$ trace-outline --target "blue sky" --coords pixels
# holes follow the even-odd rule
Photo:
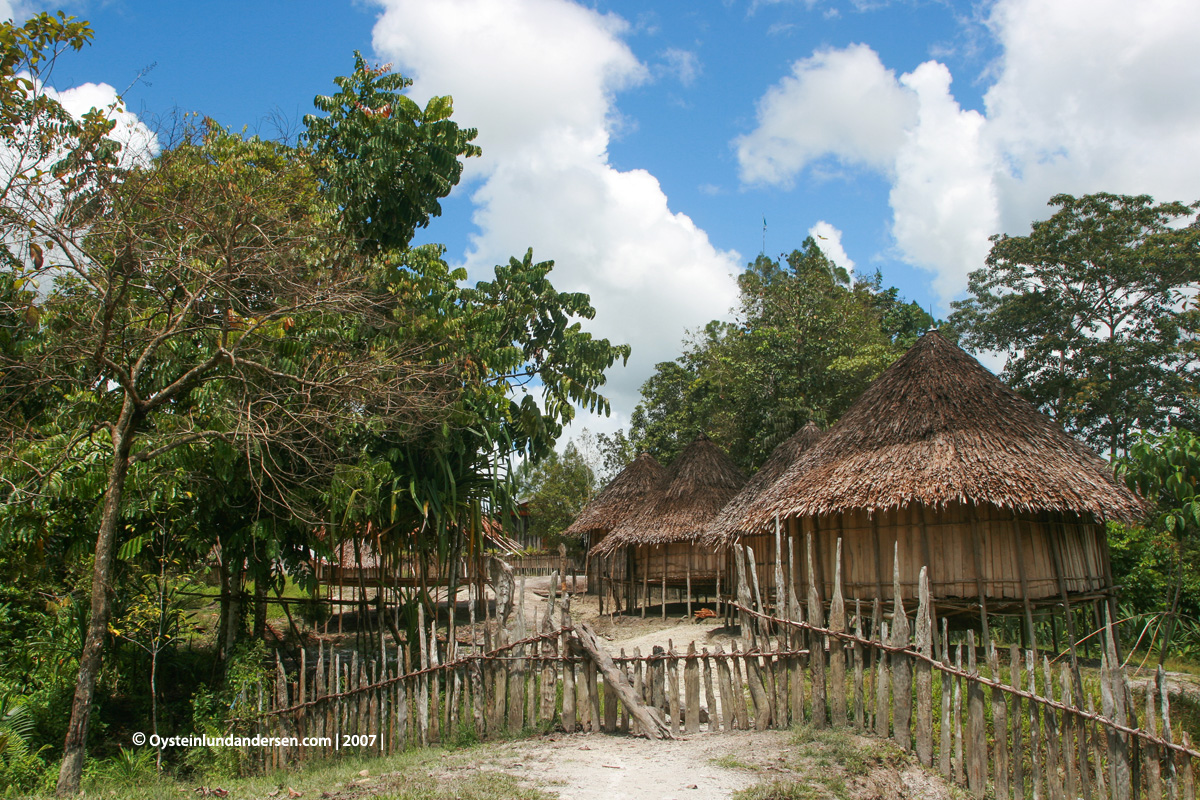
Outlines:
[[[95,44],[59,63],[52,81],[74,108],[124,93],[131,133],[177,109],[202,112],[229,126],[272,133],[272,113],[298,127],[315,94],[333,91],[332,77],[350,71],[355,48],[415,78],[414,97],[452,94],[461,124],[478,126],[485,156],[469,165],[466,179],[422,239],[446,243],[450,260],[466,266],[474,279],[531,245],[537,258],[556,259],[555,286],[591,293],[598,312],[592,330],[635,347],[630,365],[612,375],[613,418],[583,422],[596,431],[623,426],[654,363],[677,355],[684,332],[726,314],[735,301],[733,275],[764,246],[771,256],[795,248],[813,230],[832,257],[866,274],[880,269],[885,282],[940,315],[962,293],[968,271],[981,267],[991,233],[1022,234],[1055,192],[1150,193],[1161,199],[1200,200],[1200,5],[1190,0],[992,0],[975,3],[868,0],[760,0],[693,3],[547,0],[416,0],[173,3],[110,0],[64,6],[96,28]],[[20,15],[52,6],[21,4],[7,9]]]

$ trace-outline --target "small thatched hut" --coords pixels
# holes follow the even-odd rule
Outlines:
[[[608,533],[642,508],[650,492],[662,481],[665,471],[649,453],[643,452],[610,481],[607,486],[588,503],[576,519],[564,532],[564,536],[586,536],[589,553],[601,542]],[[588,558],[587,572],[589,593],[597,594],[601,592],[601,584],[613,581],[624,582],[626,577],[626,560],[621,558],[614,559],[596,555]]]
[[[640,586],[643,609],[647,603],[651,587],[662,590],[664,608],[667,587],[688,590],[689,604],[692,592],[716,591],[722,560],[712,549],[699,546],[698,541],[710,521],[744,484],[747,478],[720,448],[702,434],[679,454],[667,470],[659,487],[649,495],[643,508],[614,529],[591,551],[591,555],[610,556],[624,551],[626,560],[625,594],[627,608],[632,608]]]
[[[762,586],[772,592],[775,582],[773,567],[775,560],[775,539],[773,531],[749,532],[742,527],[743,517],[757,499],[775,483],[790,466],[820,441],[825,434],[815,423],[810,421],[790,437],[778,445],[759,469],[709,524],[700,540],[703,547],[724,551],[735,541],[751,547],[756,557],[758,578]],[[731,595],[737,590],[732,571],[734,560],[728,559],[726,565],[727,578],[722,580]],[[782,560],[788,557],[784,550],[780,555]]]
[[[815,576],[797,566],[797,587],[803,595],[811,578],[822,598],[831,597],[836,540],[843,541],[843,589],[847,598],[891,598],[894,548],[898,548],[901,591],[905,600],[915,598],[921,565],[927,565],[940,612],[979,607],[993,611],[1023,609],[1031,627],[1030,609],[1037,604],[1111,599],[1112,581],[1104,523],[1107,518],[1135,518],[1143,513],[1141,500],[1113,478],[1109,465],[1005,385],[976,360],[935,331],[930,331],[873,383],[820,442],[797,461],[747,509],[739,526],[743,530],[772,532],[777,517],[797,546],[797,561],[803,564],[806,535],[813,535]]]

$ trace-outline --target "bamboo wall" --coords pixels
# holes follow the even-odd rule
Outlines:
[[[1063,514],[1019,514],[997,507],[956,504],[937,510],[917,505],[870,515],[863,512],[789,519],[781,524],[780,561],[785,581],[792,575],[789,543],[794,553],[797,583],[806,594],[810,579],[804,566],[804,536],[813,534],[815,583],[822,598],[832,597],[834,543],[841,537],[845,555],[844,591],[848,598],[892,599],[893,552],[898,547],[902,599],[915,602],[920,566],[927,564],[934,593],[939,599],[977,601],[981,590],[993,610],[1028,599],[1033,602],[1059,599],[1062,595],[1055,564],[1060,564],[1065,590],[1073,597],[1103,596],[1111,585],[1104,526],[1091,520]],[[775,595],[777,545],[774,531],[741,539],[752,548],[759,577],[771,598]],[[727,566],[723,585],[732,587],[732,565]]]

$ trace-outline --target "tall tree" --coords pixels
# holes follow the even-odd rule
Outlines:
[[[1195,421],[1200,363],[1196,360],[1200,317],[1194,298],[1200,279],[1200,226],[1193,217],[1198,206],[1156,202],[1150,197],[1100,193],[1086,196],[1056,195],[1049,204],[1059,209],[1047,219],[1035,222],[1028,236],[996,235],[985,267],[970,274],[968,299],[955,303],[952,322],[969,348],[1003,352],[1008,358],[1003,378],[1083,440],[1116,456],[1127,451],[1137,430],[1161,432],[1175,421]]]
[[[810,236],[801,247],[777,261],[760,255],[738,278],[740,292],[735,323],[713,321],[691,338],[678,360],[662,363],[642,388],[643,400],[632,416],[630,439],[666,463],[700,432],[708,433],[743,469],[755,469],[779,443],[812,418],[827,423],[836,420],[872,379],[897,357],[919,332],[934,322],[917,307],[899,300],[895,289],[884,290],[879,276],[857,282],[825,256]]]

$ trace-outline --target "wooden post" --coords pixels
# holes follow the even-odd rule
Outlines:
[[[1106,620],[1106,638],[1101,670],[1101,691],[1103,712],[1105,716],[1121,725],[1127,724],[1127,715],[1125,706],[1123,670],[1116,654],[1115,634],[1110,616]],[[1128,743],[1123,735],[1112,729],[1106,729],[1109,755],[1109,777],[1113,800],[1129,800],[1132,790],[1129,751]]]
[[[968,684],[968,786],[973,796],[980,800],[984,797],[986,787],[987,773],[986,721],[984,707],[984,695],[982,685],[972,679]],[[974,631],[968,630],[968,671],[972,677],[978,677]]]
[[[1155,686],[1160,702],[1162,725],[1162,737],[1167,743],[1171,743],[1173,739],[1169,701],[1163,667],[1159,665],[1156,670]],[[1177,800],[1177,775],[1174,751],[1167,747],[1164,752],[1165,780],[1168,797],[1172,800]]]
[[[665,664],[667,703],[670,728],[672,734],[677,736],[680,732],[679,678],[678,657],[673,648],[673,643],[669,638]]]
[[[813,634],[810,640],[810,664],[812,684],[812,713],[811,724],[816,728],[823,728],[826,724],[825,642],[823,635]],[[810,532],[806,538],[807,562],[809,581],[808,606],[808,619],[819,627],[823,616],[820,600],[816,584],[813,551],[813,538]]]
[[[563,668],[562,721],[565,732],[574,733],[577,722],[575,666],[570,657],[572,656],[569,634],[564,630],[561,642],[561,652],[564,657]],[[570,606],[570,595],[563,597],[561,608],[560,625],[565,628],[571,625]]]
[[[1035,798],[1042,797],[1043,758],[1042,753],[1039,705],[1031,700],[1029,704],[1030,756],[1032,793]],[[1031,695],[1037,696],[1035,651],[1027,650],[1025,656],[1026,677],[1028,685],[1028,690]]]
[[[731,654],[729,660],[730,668],[735,679],[733,682],[734,686],[732,695],[735,705],[735,712],[740,730],[749,730],[750,726],[748,709],[744,690],[742,688],[741,671],[739,666],[740,656],[736,639],[731,645]]]
[[[720,700],[721,724],[725,732],[733,731],[737,721],[734,710],[733,692],[728,663],[721,645],[717,644],[715,648],[715,667],[717,671]],[[715,711],[710,707],[710,719]]]
[[[1024,527],[1020,524],[1017,512],[1013,510],[1013,524],[1016,531],[1015,539],[1016,543],[1018,575],[1020,582],[1025,621],[1025,633],[1027,640],[1026,647],[1036,651],[1037,646],[1027,579],[1026,575],[1025,556],[1023,541],[1024,537],[1022,527],[1030,531],[1032,542],[1032,522],[1026,521]]]
[[[831,718],[834,727],[843,727],[847,724],[845,684],[845,657],[843,640],[832,635],[829,640],[831,693]],[[845,631],[845,611],[842,586],[842,540],[839,536],[836,541],[833,596],[831,601],[829,629],[836,633]]]
[[[916,738],[915,747],[918,760],[927,767],[932,765],[933,750],[932,729],[932,677],[930,664],[920,660],[915,666],[916,700]],[[918,596],[919,603],[916,620],[915,646],[919,653],[927,658],[932,658],[932,627],[929,578],[927,567],[923,566],[919,573]]]
[[[887,738],[889,731],[889,716],[888,705],[890,682],[888,671],[888,656],[885,650],[880,649],[877,659],[875,685],[876,694],[875,701],[875,734],[881,738]],[[882,621],[878,630],[879,643],[883,645],[888,643],[888,624]]]
[[[700,729],[700,691],[699,668],[695,643],[689,642],[684,669],[685,713],[684,732],[688,735],[698,733]]]
[[[861,731],[865,729],[864,664],[862,644],[856,640],[853,645],[854,673],[854,707],[853,711],[855,728]],[[863,639],[861,600],[855,597],[855,639]]]
[[[775,616],[785,617],[787,606],[785,602],[783,565],[782,538],[780,518],[776,513],[775,520],[775,595],[776,599],[775,608]]]
[[[711,663],[707,647],[702,649],[701,665],[703,676],[703,683],[705,702],[708,718],[708,732],[720,730],[720,724],[718,719],[717,698],[715,694]]]
[[[1012,795],[1014,800],[1023,800],[1025,793],[1023,746],[1023,721],[1020,695],[1014,695],[1011,719],[1012,733],[1011,737],[1012,747]],[[1010,686],[1018,689],[1022,686],[1021,675],[1021,659],[1020,650],[1016,644],[1011,644],[1010,649]]]
[[[1064,714],[1062,720],[1061,743],[1062,741],[1061,753],[1064,766],[1065,787],[1066,797],[1072,800],[1080,796],[1079,787],[1084,786],[1083,795],[1090,798],[1090,790],[1087,786],[1086,774],[1081,784],[1077,764],[1076,735],[1079,728],[1079,719],[1071,714]],[[1073,693],[1071,669],[1064,663],[1060,670],[1060,680],[1061,700],[1064,705],[1076,708]]]
[[[667,585],[668,555],[669,545],[662,545],[663,551],[661,585],[661,618],[665,621],[667,614]]]
[[[1000,800],[1006,800],[1009,796],[1009,761],[1007,708],[1005,694],[1000,688],[993,688],[991,693],[993,725],[993,737],[995,745],[994,766],[995,796]],[[992,679],[998,682],[1003,682],[994,640],[988,652],[989,667]]]
[[[893,735],[898,745],[905,750],[911,749],[912,677],[911,662],[908,656],[901,653],[893,653],[892,658],[893,698]],[[894,648],[907,648],[910,643],[910,629],[903,603],[900,580],[900,571],[897,541],[894,546],[893,579],[893,601],[894,605],[891,642]]]
[[[1059,767],[1061,740],[1061,735],[1055,710],[1049,706],[1044,706],[1043,710],[1046,746],[1046,772],[1048,792],[1052,800],[1063,800],[1063,789]],[[1048,656],[1043,655],[1043,679],[1046,699],[1054,700],[1054,682]]]

